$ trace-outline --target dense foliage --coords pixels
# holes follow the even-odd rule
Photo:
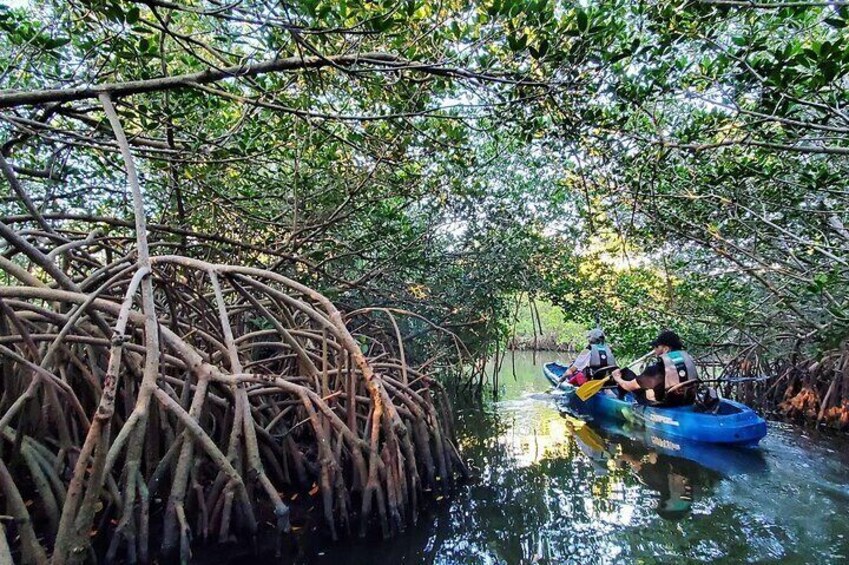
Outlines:
[[[15,518],[14,552],[30,562],[83,560],[96,519],[114,533],[108,556],[148,557],[151,514],[163,516],[164,548],[188,558],[192,533],[257,532],[255,514],[272,506],[281,532],[288,527],[289,508],[281,497],[317,484],[330,531],[378,521],[386,535],[403,529],[433,485],[450,483],[465,467],[454,445],[447,397],[429,375],[448,365],[473,370],[482,385],[484,364],[466,362],[463,348],[480,358],[505,349],[526,296],[569,314],[551,324],[568,332],[600,322],[620,354],[640,354],[655,331],[674,326],[698,354],[710,353],[734,374],[769,372],[776,380],[743,388],[745,400],[766,399],[789,414],[849,427],[849,212],[849,113],[849,8],[846,3],[730,0],[559,2],[548,0],[336,0],[177,0],[21,0],[0,8],[0,233],[7,242],[0,257],[0,335],[3,370],[0,435],[13,456],[0,462],[0,486]],[[21,493],[42,492],[34,521]]]
[[[796,350],[817,356],[840,347],[849,332],[845,280],[849,242],[846,226],[847,32],[849,13],[843,3],[701,1],[559,3],[542,0],[359,2],[301,1],[287,4],[100,0],[93,2],[47,2],[0,9],[0,86],[22,92],[0,98],[5,156],[35,206],[49,221],[87,231],[93,225],[125,235],[129,208],[109,133],[86,85],[113,85],[142,170],[142,180],[159,244],[201,257],[263,265],[310,283],[349,310],[364,305],[389,305],[414,311],[460,335],[473,351],[489,351],[494,340],[507,340],[515,292],[528,292],[560,304],[579,324],[590,325],[598,313],[609,333],[634,353],[662,326],[678,327],[696,347],[729,355],[755,348],[775,358]],[[19,194],[10,192],[3,206],[7,217],[28,210]],[[402,322],[407,336],[431,338],[428,326],[413,319]],[[26,91],[63,88],[65,95],[27,98]],[[431,351],[427,341],[415,345],[425,359]]]

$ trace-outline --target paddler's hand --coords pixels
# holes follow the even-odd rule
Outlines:
[[[620,369],[616,369],[611,375],[619,386],[626,391],[631,392],[635,391],[641,388],[639,384],[636,379],[628,380],[623,380]]]

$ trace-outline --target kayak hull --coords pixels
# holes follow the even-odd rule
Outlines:
[[[697,442],[741,446],[755,446],[767,433],[766,421],[746,405],[727,399],[721,399],[719,408],[713,413],[697,412],[692,406],[678,407],[655,407],[639,405],[629,393],[623,400],[607,391],[603,391],[582,402],[576,395],[570,395],[570,400],[579,409],[599,418],[607,418],[637,424],[668,437],[675,437]],[[557,362],[545,364],[543,370],[547,379],[557,388],[565,392],[573,392],[577,388],[567,383],[557,384],[567,367]]]
[[[725,477],[754,474],[766,472],[767,468],[766,461],[761,450],[742,448],[735,444],[721,443],[706,443],[678,437],[669,437],[655,430],[643,429],[636,429],[626,423],[597,419],[598,424],[603,433],[637,442],[654,451],[676,458],[694,462]]]

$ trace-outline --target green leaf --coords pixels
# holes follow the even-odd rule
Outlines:
[[[589,17],[587,13],[583,10],[579,9],[577,13],[577,26],[579,31],[584,32],[588,31],[589,25]]]
[[[104,12],[107,18],[118,23],[124,23],[124,14],[121,8],[117,3],[111,3],[106,6]]]
[[[70,37],[56,37],[48,39],[44,43],[44,47],[48,49],[56,49],[63,46],[68,44],[71,40]]]

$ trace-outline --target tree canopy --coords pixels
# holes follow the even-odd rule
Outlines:
[[[47,222],[126,233],[131,212],[110,131],[95,98],[106,90],[114,97],[140,166],[150,222],[158,243],[207,259],[226,257],[295,275],[349,308],[379,304],[406,308],[456,332],[474,348],[507,338],[512,296],[519,291],[545,295],[587,325],[598,310],[611,335],[635,350],[660,326],[680,327],[695,344],[742,348],[757,345],[777,353],[801,346],[820,353],[841,345],[847,331],[845,195],[846,137],[847,8],[843,3],[730,1],[557,3],[544,0],[357,2],[193,2],[103,0],[35,3],[0,10],[3,159],[8,182],[4,221],[20,225],[36,211]]]
[[[416,513],[419,497],[445,488],[467,471],[453,439],[449,397],[435,375],[457,367],[484,380],[481,358],[503,351],[527,297],[562,308],[570,334],[599,320],[620,352],[642,353],[653,332],[672,326],[698,354],[710,353],[737,373],[773,372],[777,381],[743,388],[792,413],[849,427],[849,212],[849,76],[849,3],[841,1],[706,0],[702,1],[400,0],[21,0],[0,7],[0,232],[6,243],[0,255],[0,364],[0,441],[14,455],[0,462],[0,486],[19,527],[14,551],[34,563],[79,561],[91,541],[95,519],[112,521],[108,558],[147,559],[151,503],[162,506],[163,548],[188,558],[192,533],[256,532],[263,512],[284,532],[290,512],[280,493],[318,492],[331,535],[379,522],[385,536],[401,530]],[[21,492],[42,494],[34,522]]]

